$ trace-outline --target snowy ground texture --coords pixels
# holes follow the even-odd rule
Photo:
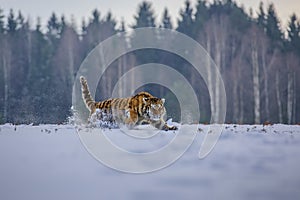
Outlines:
[[[81,143],[78,135],[71,125],[12,126],[7,124],[0,127],[0,200],[41,200],[86,199],[90,200],[109,199],[137,200],[158,199],[210,199],[265,199],[300,199],[300,126],[274,125],[270,126],[254,125],[226,125],[221,137],[213,151],[203,160],[198,160],[198,152],[204,137],[206,125],[199,126],[203,131],[198,133],[194,142],[188,151],[176,162],[169,167],[153,173],[135,175],[118,172],[103,165],[96,160],[89,154]],[[114,138],[123,137],[119,129],[114,129],[109,132]],[[171,133],[163,132],[164,137],[173,137]]]

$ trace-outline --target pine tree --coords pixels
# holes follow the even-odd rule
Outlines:
[[[121,23],[121,25],[118,31],[121,32],[125,32],[126,30],[124,18],[122,18]]]
[[[257,23],[261,29],[262,27],[264,31],[265,28],[266,26],[266,15],[264,10],[264,6],[263,2],[260,2],[259,6],[259,10],[258,14]]]
[[[46,37],[47,35],[47,40],[49,44],[48,48],[49,48],[49,65],[50,67],[52,63],[51,59],[55,53],[56,52],[59,41],[59,39],[61,35],[61,25],[55,13],[52,13],[50,18],[47,23],[47,30]]]
[[[55,109],[59,108],[59,110],[55,110],[55,113],[57,113],[55,120],[58,122],[63,122],[67,117],[70,113],[72,94],[72,88],[74,81],[75,75],[80,65],[81,59],[79,48],[79,37],[76,32],[70,24],[62,17],[61,24],[61,32],[59,41],[54,55],[52,59],[52,76],[55,77],[55,82],[51,83],[52,87],[51,90],[53,90],[52,94],[58,97],[53,100],[53,104]],[[60,88],[54,90],[52,88]]]
[[[9,64],[11,76],[10,74],[10,97],[11,105],[10,112],[15,114],[11,118],[11,122],[21,123],[28,112],[28,105],[30,105],[29,100],[27,84],[28,75],[29,67],[31,61],[30,54],[30,48],[31,42],[30,38],[31,32],[29,28],[30,26],[28,21],[25,22],[25,20],[20,10],[16,19],[13,12],[10,13],[8,21],[9,21],[9,32],[8,43],[9,52],[11,60]]]
[[[15,33],[17,27],[17,23],[14,15],[14,12],[11,8],[9,14],[8,18],[7,29],[8,33],[13,33],[11,34]]]
[[[91,49],[92,49],[100,42],[100,38],[99,31],[101,27],[100,26],[100,12],[96,9],[95,8],[92,12],[92,18],[90,19],[88,24],[87,25],[83,19],[82,26],[82,48],[85,56],[86,55],[87,55]]]
[[[111,36],[117,32],[116,27],[116,22],[114,18],[113,17],[111,12],[108,12],[104,19],[100,19],[100,13],[97,9],[92,12],[92,18],[87,26],[84,23],[82,27],[83,31],[82,40],[84,44],[83,45],[86,53],[89,53],[88,52],[102,41],[106,39]]]
[[[84,55],[87,55],[91,49],[93,49],[98,43],[102,41],[102,35],[100,34],[101,28],[100,12],[96,9],[92,11],[92,17],[90,20],[88,25],[85,24],[85,21],[83,22],[82,27],[82,49],[84,53]]]
[[[144,1],[139,5],[138,13],[137,16],[134,16],[135,22],[133,26],[132,26],[133,28],[150,27],[155,27],[155,21],[154,12],[152,8],[152,4],[150,2]]]
[[[50,44],[44,35],[41,30],[41,20],[38,16],[37,23],[35,29],[31,34],[31,46],[30,50],[31,54],[31,63],[29,68],[27,86],[29,90],[30,102],[32,106],[29,116],[33,120],[29,123],[38,123],[36,124],[45,123],[53,123],[54,121],[49,121],[49,113],[52,112],[51,104],[53,97],[52,98],[53,93],[51,90],[51,82],[55,78],[52,76],[51,67],[49,66],[50,58]],[[56,115],[56,112],[51,115]]]
[[[152,4],[150,2],[144,1],[138,6],[138,11],[136,15],[134,17],[134,23],[131,27],[135,29],[138,28],[152,27],[156,27],[155,20],[154,12],[152,8]],[[142,49],[135,52],[134,51],[134,55],[138,64],[150,63],[154,63],[158,62],[159,58],[159,57],[158,53],[156,49]],[[156,35],[142,36],[134,35],[134,33],[130,39],[131,46],[138,46],[145,43],[152,43],[158,42],[158,38],[159,30]],[[148,75],[141,73],[143,74],[139,74],[139,76],[143,77]]]
[[[60,34],[61,36],[64,31],[67,25],[65,18],[65,17],[63,14],[61,17],[60,28],[60,32],[59,30]]]
[[[280,29],[280,23],[276,13],[275,10],[274,4],[270,4],[268,8],[266,23],[266,32],[267,36],[271,39],[273,48],[275,46],[279,46],[282,41],[282,35],[283,35]]]
[[[180,19],[178,20],[178,24],[177,31],[181,32],[188,35],[192,37],[194,36],[194,33],[192,32],[193,28],[193,10],[192,8],[189,0],[188,0],[186,1],[185,2],[185,8],[181,10],[180,11]]]
[[[209,18],[209,14],[206,0],[198,0],[198,2],[196,8],[195,19],[193,25],[194,33],[196,37],[199,33],[204,27],[205,24]]]
[[[105,18],[102,22],[102,27],[103,39],[105,39],[110,36],[116,33],[116,22],[114,18],[113,17],[111,12],[108,12]]]
[[[92,19],[92,23],[99,23],[100,21],[100,12],[96,9],[94,10],[93,10],[92,14],[93,18]]]
[[[152,4],[150,2],[144,1],[138,6],[138,11],[136,16],[134,17],[135,21],[133,26],[131,27],[134,28],[153,27],[155,27],[155,21],[154,12],[152,8]],[[156,52],[152,50],[141,50],[135,53],[135,55],[140,63],[154,62],[154,61],[157,57]],[[149,38],[145,37],[140,38],[136,36],[135,35],[132,39],[131,37],[131,43],[134,44],[141,44]],[[154,42],[156,41],[151,41]]]
[[[3,11],[0,7],[0,35],[2,32],[3,34],[5,30],[4,23],[4,18]]]
[[[17,29],[19,29],[23,27],[25,22],[24,23],[25,20],[20,10],[18,13],[18,16],[16,20],[17,22]]]
[[[288,49],[291,50],[297,50],[300,54],[300,23],[297,18],[296,14],[294,13],[290,18],[288,25]]]
[[[165,8],[163,14],[162,22],[160,26],[160,27],[170,29],[174,28],[173,27],[171,20],[171,18],[168,12],[168,10],[169,9]]]
[[[55,13],[52,13],[52,14],[49,20],[48,19],[47,28],[48,30],[47,31],[48,35],[55,37],[57,37],[58,39],[60,32],[61,26]]]
[[[41,33],[41,18],[39,17],[37,18],[36,31]]]
[[[82,19],[81,26],[81,37],[82,37],[87,34],[87,27],[85,19]]]

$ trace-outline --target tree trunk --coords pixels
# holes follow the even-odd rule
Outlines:
[[[4,51],[3,54],[3,60],[4,76],[4,109],[3,113],[4,123],[6,123],[8,119],[8,111],[9,105],[8,101],[9,97],[8,98],[9,92],[9,70],[8,63],[6,57],[9,61],[9,55],[6,55]]]
[[[120,79],[123,74],[123,69],[125,68],[127,60],[126,62],[127,55],[126,57],[126,55],[124,56],[119,59],[118,66],[118,73],[117,71],[118,75],[118,80]],[[119,87],[117,93],[118,93],[118,97],[123,97],[123,88],[124,86],[123,85]]]
[[[232,81],[233,81],[233,122],[238,123],[243,123],[243,117],[241,116],[243,111],[241,105],[243,100],[241,91],[242,85],[241,81],[240,83],[241,77],[241,73],[240,66],[242,66],[242,55],[244,55],[244,48],[242,44],[239,56],[237,56],[236,64],[235,65],[234,64],[235,68],[231,73],[232,74],[236,74]],[[233,49],[231,54],[233,58],[235,50],[234,51]],[[236,42],[235,41],[233,48],[235,48],[236,44]]]
[[[217,75],[218,74],[214,74],[215,82],[215,88],[214,86],[215,92],[215,110],[214,115],[216,120],[220,119],[219,118],[219,110],[220,104],[219,93],[220,93],[219,89],[220,81]],[[217,68],[220,72],[221,62],[221,41],[219,41],[220,39],[217,34],[219,32],[216,30],[214,30],[215,36],[215,60],[217,67]]]
[[[239,103],[238,92],[238,80],[239,79],[235,78],[231,81],[233,81],[233,119],[232,119],[234,123],[236,123],[238,118]]]
[[[71,45],[71,41],[70,44],[68,46],[68,53],[69,63],[68,61],[69,65],[69,67],[70,81],[72,86],[74,82],[74,77],[75,79],[74,74],[75,76],[74,67],[74,55],[73,48],[74,48],[72,44]]]
[[[135,88],[135,79],[136,79],[135,77],[139,75],[142,75],[140,74],[136,74],[136,73],[135,69],[132,74],[132,76],[130,86],[130,91],[132,91],[132,95],[131,93],[132,96],[137,88]],[[128,60],[126,58],[126,62],[127,60],[128,62],[128,66],[136,66],[137,62],[136,58],[134,58],[136,57],[132,55],[131,57],[129,54]],[[132,69],[132,67],[129,68]]]
[[[296,93],[297,94],[296,90],[297,92],[296,87],[296,75],[294,72],[294,79],[293,77],[294,82],[293,86],[294,90],[293,88],[294,92],[294,96],[293,94],[294,98],[293,103],[293,119],[292,123],[295,124],[296,122],[296,100],[297,102],[296,95],[297,97]]]
[[[215,114],[216,118],[214,119],[218,120],[219,119],[220,97],[220,90],[219,92],[220,81],[216,73],[215,75],[215,79],[216,77],[215,82]],[[216,53],[218,58],[217,59],[217,69],[220,69],[221,60],[221,56],[219,51],[218,49]]]
[[[240,110],[239,122],[242,123],[244,122],[244,106],[243,91],[244,89],[241,83],[239,90],[240,108],[239,106],[239,110]]]
[[[258,59],[258,55],[256,47],[255,47],[253,48],[252,49],[252,57],[253,75],[253,86],[254,104],[254,123],[259,124],[260,122],[260,93],[259,76],[259,70]]]
[[[265,51],[263,51],[262,54],[262,64],[264,75],[264,91],[265,99],[264,97],[265,103],[265,111],[266,117],[265,115],[266,120],[270,120],[269,102],[268,81],[269,79],[268,72],[266,64],[265,55]]]
[[[287,89],[288,93],[287,96],[287,123],[290,124],[292,123],[292,119],[293,105],[293,98],[294,100],[293,95],[294,91],[293,90],[293,85],[294,81],[293,80],[293,76],[291,72],[288,72],[288,84]]]
[[[208,84],[208,88],[210,96],[210,102],[211,112],[211,116],[213,116],[215,112],[215,98],[214,91],[212,83],[212,78],[211,69],[210,62],[211,64],[210,58],[211,57],[207,56],[207,65],[206,63],[207,72],[208,78],[207,76]],[[207,35],[207,39],[206,43],[207,51],[210,55],[211,52],[211,47],[210,36],[208,32]]]
[[[277,100],[278,112],[279,123],[283,123],[282,107],[282,105],[280,97],[280,88],[279,77],[279,73],[277,70],[275,79],[276,91],[276,96]]]
[[[267,47],[263,46],[264,50],[262,52],[262,64],[264,75],[264,91],[265,99],[264,97],[265,103],[266,120],[270,120],[270,109],[269,92],[269,75],[270,69],[273,65],[275,61],[275,59],[277,55],[277,50],[273,51],[272,56],[267,66],[265,55],[268,53],[265,48]]]

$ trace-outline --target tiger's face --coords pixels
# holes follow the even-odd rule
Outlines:
[[[166,100],[162,98],[162,99],[154,97],[152,98],[144,98],[144,103],[148,106],[148,110],[147,111],[150,118],[150,120],[158,121],[162,119],[166,112],[164,105],[165,101]]]

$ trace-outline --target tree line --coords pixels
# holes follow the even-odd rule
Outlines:
[[[258,7],[257,11],[246,12],[244,8],[231,0],[214,1],[210,3],[204,0],[199,0],[194,8],[189,1],[185,1],[183,8],[179,12],[178,25],[173,24],[167,8],[163,12],[162,19],[156,19],[154,11],[150,2],[145,1],[138,5],[133,24],[128,24],[129,28],[156,27],[174,29],[187,35],[197,41],[204,47],[214,60],[220,71],[224,81],[227,97],[227,108],[226,123],[261,123],[265,122],[294,124],[300,122],[300,71],[300,22],[295,13],[290,16],[287,29],[283,29],[273,4],[265,5],[261,2]],[[36,22],[36,26],[32,28],[29,20],[24,18],[23,13],[10,10],[8,16],[4,16],[0,6],[0,123],[64,123],[71,114],[72,88],[77,71],[81,63],[88,54],[98,43],[119,32],[126,31],[126,21],[118,23],[110,12],[103,16],[96,8],[88,21],[83,20],[79,29],[74,18],[69,21],[63,16],[58,17],[54,12],[48,20],[46,27],[42,27],[40,18]],[[109,96],[112,89],[118,78],[132,66],[155,61],[173,67],[186,77],[197,93],[200,104],[201,122],[209,122],[210,117],[218,105],[218,89],[214,90],[211,100],[208,91],[209,84],[205,85],[203,79],[196,74],[192,66],[185,60],[168,52],[152,49],[145,49],[129,53],[117,59],[109,68],[101,79],[96,94],[96,99],[104,99]],[[169,115],[178,120],[180,113],[177,101],[173,93],[166,88],[153,84],[144,86],[141,90],[148,90],[156,96],[163,96],[167,98],[167,108]]]

